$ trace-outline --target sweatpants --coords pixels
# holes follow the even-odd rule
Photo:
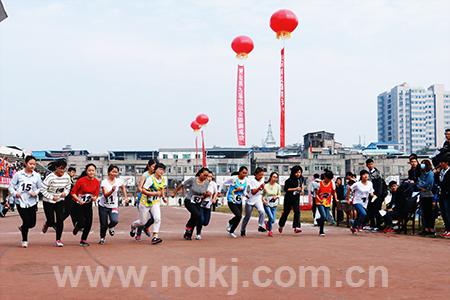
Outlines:
[[[35,227],[36,223],[36,219],[37,205],[31,206],[33,207],[24,208],[20,207],[20,205],[17,206],[19,214],[22,220],[21,230],[22,236],[22,241],[28,241],[28,235],[29,229]]]
[[[261,200],[259,201],[258,201],[254,204],[253,205],[245,203],[245,215],[241,225],[241,231],[245,232],[247,226],[252,214],[253,209],[255,208],[258,210],[259,216],[258,222],[259,226],[263,227],[265,218],[265,213],[263,204]]]
[[[242,212],[243,208],[242,203],[238,204],[232,202],[228,202],[228,205],[231,211],[234,215],[234,217],[233,218],[229,220],[230,229],[230,233],[234,233],[240,222],[242,217]]]
[[[368,214],[367,213],[369,220],[369,226],[372,228],[380,228],[383,220],[379,212],[381,210],[384,199],[382,198],[376,198],[374,202],[370,201],[368,204],[367,210]]]
[[[73,206],[75,202],[72,197],[73,196],[69,195],[65,197],[64,202],[64,222],[70,215],[73,226],[75,227],[76,221],[76,215],[73,211]]]
[[[100,238],[105,238],[107,230],[114,227],[118,224],[119,220],[119,217],[118,208],[109,208],[99,205],[98,208],[100,227]]]
[[[55,203],[46,202],[44,201],[43,203],[44,211],[46,218],[46,225],[49,227],[55,227],[56,229],[56,241],[61,240],[64,224],[64,201],[60,201]],[[55,219],[56,216],[56,221]]]
[[[300,228],[301,226],[300,219],[300,215],[299,198],[293,199],[286,199],[285,197],[283,207],[283,212],[280,218],[279,223],[279,227],[284,227],[288,217],[292,209],[294,211],[293,228]]]
[[[72,208],[75,213],[76,217],[76,228],[79,229],[83,229],[82,235],[81,238],[82,241],[86,241],[92,227],[93,218],[92,203],[93,202],[91,202],[81,205],[78,203],[74,203]]]
[[[148,207],[141,204],[139,204],[139,219],[135,220],[132,224],[133,229],[134,228],[138,227],[143,226],[148,222],[151,217],[153,217],[154,221],[153,227],[152,230],[153,233],[159,233],[159,231],[161,223],[161,217],[160,204],[156,203],[151,206]]]
[[[186,224],[186,230],[191,232],[192,234],[192,230],[196,227],[200,225],[201,219],[201,209],[200,205],[196,203],[191,203],[193,202],[189,199],[185,199],[184,202],[185,207],[190,213],[190,217],[188,220]]]

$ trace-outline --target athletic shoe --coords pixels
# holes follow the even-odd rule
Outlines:
[[[146,236],[147,235],[148,237],[152,237],[151,236],[150,228],[146,227],[148,228],[144,228],[144,230],[143,230]]]
[[[22,248],[28,248],[28,242],[26,241],[22,241],[21,244]]]
[[[58,240],[55,242],[55,246],[58,247],[62,247],[65,245],[60,241],[62,240]]]
[[[297,233],[295,234],[300,233],[302,232],[302,229],[300,228],[294,228],[294,233]]]
[[[229,236],[233,238],[237,238],[236,234],[231,232],[230,231]],[[242,236],[242,233],[241,234]]]
[[[264,227],[260,226],[258,228],[258,232],[267,232],[267,231]]]
[[[325,237],[325,233],[320,233],[319,236],[321,237]]]
[[[136,233],[136,228],[132,226],[131,227],[130,233],[129,233],[131,237],[135,237]],[[139,235],[140,237],[140,234]]]
[[[202,238],[200,234],[197,234],[196,236],[196,240],[202,240]]]
[[[382,231],[385,233],[395,233],[395,230],[391,228],[386,228]]]
[[[268,231],[268,235],[269,237],[273,237],[273,233],[270,229],[270,231]]]
[[[154,245],[161,243],[163,240],[161,238],[157,237],[153,237],[151,241],[151,244]]]
[[[135,240],[138,241],[142,240],[141,239],[141,235],[139,234],[138,234],[135,236]]]
[[[226,226],[226,230],[229,234],[230,233],[231,227],[231,226],[228,222],[227,228]]]
[[[113,227],[111,228],[109,228],[109,232],[110,236],[114,236],[115,234],[115,228]]]
[[[443,232],[445,233],[440,234],[441,237],[445,237],[448,233],[448,231]]]
[[[48,227],[47,223],[44,223],[43,227],[42,228],[42,233],[46,234],[45,233],[48,231],[49,225]]]
[[[280,234],[283,232],[283,227],[278,227],[278,230]]]
[[[352,234],[356,234],[357,233],[357,229],[353,228],[355,227],[350,227],[350,229],[352,233]]]
[[[192,240],[192,234],[186,231],[183,236],[184,239],[187,240]]]
[[[85,241],[81,240],[83,241],[80,241],[80,246],[85,247],[90,246],[90,244]]]
[[[246,231],[241,231],[240,235],[242,236],[240,237],[245,237],[246,235]]]
[[[105,244],[105,239],[103,238],[101,238],[98,243],[98,244],[103,245]]]
[[[379,230],[378,228],[377,228],[371,228],[370,231],[375,233],[380,231]]]
[[[450,238],[450,232],[446,232],[448,233],[445,233],[441,236],[445,238]]]

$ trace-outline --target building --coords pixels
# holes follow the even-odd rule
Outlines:
[[[273,133],[271,123],[269,123],[267,132],[266,134],[266,138],[263,140],[262,147],[269,148],[273,148],[277,147],[277,143],[273,135]]]
[[[309,158],[321,153],[334,154],[339,150],[343,148],[342,144],[335,141],[334,137],[334,133],[323,131],[308,133],[304,135],[304,149],[303,153],[305,158]]]
[[[381,142],[391,142],[397,144],[400,151],[406,153],[410,153],[425,149],[440,147],[444,141],[444,132],[446,128],[450,128],[450,92],[444,90],[444,86],[440,84],[431,85],[428,89],[412,87],[405,83],[394,87],[389,91],[381,93],[378,97],[378,140]]]

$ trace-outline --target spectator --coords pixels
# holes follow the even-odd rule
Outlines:
[[[371,231],[377,231],[381,229],[382,218],[379,212],[381,210],[383,201],[387,195],[387,186],[378,169],[376,168],[372,159],[369,159],[365,162],[369,172],[369,180],[373,183],[374,194],[376,197],[376,199],[372,199],[370,200],[367,207],[368,211],[369,225]]]
[[[411,154],[409,157],[409,163],[411,167],[409,171],[408,172],[408,179],[410,182],[417,183],[418,180],[421,174],[421,172],[420,167],[418,162],[418,158],[416,154]]]
[[[439,167],[440,161],[440,159],[446,155],[448,153],[450,153],[450,128],[447,128],[445,131],[445,136],[446,140],[443,145],[443,147],[437,151],[437,153],[433,158],[433,163],[434,167]]]
[[[444,221],[445,227],[445,231],[441,236],[445,238],[450,238],[450,171],[449,173],[450,154],[448,153],[440,158],[440,168],[441,170],[439,176],[439,202],[442,216]]]
[[[420,192],[420,204],[422,212],[423,226],[423,231],[420,233],[423,235],[435,235],[434,226],[435,220],[433,214],[433,200],[434,196],[432,190],[434,186],[434,174],[432,170],[433,168],[431,162],[428,160],[423,160],[420,165],[421,169],[421,176],[419,177],[417,186]]]

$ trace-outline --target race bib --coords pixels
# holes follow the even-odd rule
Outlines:
[[[201,207],[206,208],[209,206],[210,201],[207,200],[203,200],[201,203]]]
[[[242,195],[235,195],[233,199],[235,203],[242,203]]]
[[[202,197],[198,196],[192,196],[191,201],[192,203],[196,203],[198,204],[202,202]]]
[[[114,205],[115,201],[114,202],[114,198],[112,195],[107,198],[106,199],[106,204],[109,205]]]
[[[92,195],[90,194],[84,194],[86,195],[81,195],[80,198],[83,203],[88,203],[92,201]]]

